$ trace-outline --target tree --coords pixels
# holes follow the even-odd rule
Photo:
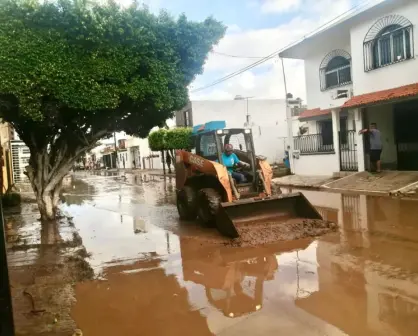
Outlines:
[[[197,74],[201,74],[206,57],[213,47],[224,35],[225,27],[211,17],[201,22],[191,22],[182,14],[176,19],[164,12],[156,16],[145,7],[139,7],[135,4],[128,8],[122,8],[112,1],[105,4],[76,0],[41,1],[37,0],[5,0],[0,2],[0,116],[12,125],[29,148],[31,153],[27,174],[36,195],[42,220],[55,219],[63,178],[80,155],[94,147],[98,140],[109,136],[114,132],[124,131],[144,138],[154,126],[162,126],[175,110],[182,108],[188,101],[188,86]]]
[[[156,131],[150,133],[148,138],[150,149],[153,151],[160,151],[161,153],[164,172],[165,175],[165,163],[167,163],[169,169],[169,173],[171,173],[171,168],[170,166],[172,162],[175,162],[174,154],[174,150],[178,149],[182,149],[189,150],[192,146],[192,128],[178,127],[180,128],[168,129],[163,128]],[[164,159],[164,151],[166,151],[166,159]]]
[[[192,128],[179,127],[172,129],[160,129],[149,134],[148,139],[149,145],[151,150],[153,151],[170,150],[183,149],[187,150],[191,148],[192,144]]]

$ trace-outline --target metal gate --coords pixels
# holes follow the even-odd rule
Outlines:
[[[358,164],[356,136],[356,130],[347,130],[345,131],[340,131],[339,134],[340,159],[340,167],[341,171],[358,171]]]

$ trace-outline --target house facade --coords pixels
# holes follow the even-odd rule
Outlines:
[[[415,130],[418,120],[418,63],[416,49],[418,45],[418,35],[416,29],[418,22],[418,2],[414,0],[392,0],[383,2],[356,13],[337,22],[280,53],[280,57],[304,60],[308,108],[292,121],[293,136],[291,165],[294,173],[302,175],[331,175],[336,172],[345,171],[363,171],[369,169],[369,139],[367,135],[359,135],[358,131],[367,127],[371,123],[375,123],[382,134],[383,150],[381,159],[383,169],[408,170],[418,170],[418,134]]]
[[[139,169],[163,169],[163,165],[161,159],[161,153],[151,151],[148,140],[147,138],[143,139],[135,137],[128,136],[126,143],[126,163],[125,168]]]
[[[190,127],[208,122],[221,120],[226,121],[226,128],[252,128],[255,149],[257,154],[265,156],[270,163],[277,163],[282,162],[286,145],[287,137],[286,110],[286,101],[283,99],[257,99],[249,97],[242,97],[238,96],[233,100],[215,100],[191,101],[184,109],[176,112],[176,126],[181,127],[185,126]],[[298,114],[302,108],[302,102],[293,98],[290,102],[296,114]]]

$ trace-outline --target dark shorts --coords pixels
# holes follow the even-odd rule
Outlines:
[[[371,162],[375,162],[380,161],[381,157],[381,154],[382,150],[376,150],[372,149],[371,151],[370,149],[370,160]]]

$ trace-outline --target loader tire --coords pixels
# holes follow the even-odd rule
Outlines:
[[[197,216],[197,194],[194,188],[188,186],[184,186],[177,194],[177,207],[179,215],[181,220],[195,220]]]
[[[219,193],[215,189],[209,188],[204,188],[199,191],[197,198],[198,205],[197,216],[204,226],[209,227],[216,227],[216,221],[215,223],[216,215],[220,206],[221,201],[221,197]]]

